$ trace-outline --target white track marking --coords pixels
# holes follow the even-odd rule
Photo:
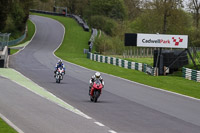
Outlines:
[[[110,130],[107,132],[114,133],[118,133],[114,131],[112,131],[114,130]]]
[[[93,122],[99,126],[104,127],[106,125],[101,124],[103,123],[97,122]]]
[[[9,125],[19,133],[25,133],[10,121],[10,120],[0,113],[0,117]]]

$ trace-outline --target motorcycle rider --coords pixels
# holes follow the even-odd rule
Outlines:
[[[102,77],[101,76],[100,72],[96,72],[95,75],[92,76],[89,82],[90,83],[89,90],[89,94],[90,96],[90,92],[94,82],[99,79],[103,86],[104,88],[104,82]]]
[[[56,64],[54,74],[55,74],[54,77],[56,76],[56,71],[57,73],[58,68],[63,68],[64,70],[64,75],[65,73],[65,68],[64,64],[63,64],[61,59],[57,61],[59,62],[57,63]]]

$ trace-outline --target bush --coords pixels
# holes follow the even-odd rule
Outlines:
[[[96,38],[94,45],[95,49],[95,51],[101,54],[122,54],[124,50],[124,45],[122,40],[120,40],[120,38],[116,36],[117,37],[111,37],[104,34],[99,38]]]
[[[92,27],[103,30],[105,33],[111,36],[112,36],[116,35],[116,31],[118,26],[117,22],[107,17],[96,15],[97,16],[92,16],[89,21],[89,23],[91,26]]]

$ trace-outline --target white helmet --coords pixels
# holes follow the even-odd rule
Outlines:
[[[96,78],[100,78],[101,74],[98,72],[96,72],[95,75]]]

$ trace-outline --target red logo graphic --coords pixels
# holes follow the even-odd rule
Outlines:
[[[178,46],[180,42],[184,42],[182,41],[184,40],[179,37],[178,39],[176,39],[173,37],[172,38],[174,43],[175,41],[175,46]]]

